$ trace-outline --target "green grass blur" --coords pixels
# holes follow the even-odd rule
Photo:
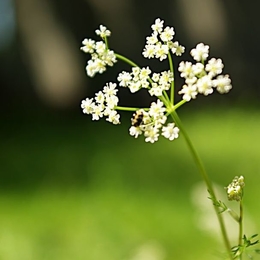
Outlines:
[[[123,124],[117,127],[101,122],[90,123],[89,119],[82,118],[65,120],[55,116],[29,120],[4,122],[1,159],[0,208],[0,259],[7,260],[68,260],[125,260],[218,259],[218,254],[224,250],[219,238],[210,233],[204,232],[196,225],[196,210],[192,203],[191,190],[201,179],[182,137],[172,143],[162,139],[156,144],[146,144],[142,138],[136,140],[128,135],[128,119],[123,120]],[[244,111],[240,109],[229,110],[199,111],[191,114],[179,113],[213,181],[223,187],[228,185],[235,175],[244,175],[246,183],[245,199],[246,209],[254,225],[253,233],[259,233],[260,223],[260,211],[258,205],[260,173],[259,147],[260,111]]]

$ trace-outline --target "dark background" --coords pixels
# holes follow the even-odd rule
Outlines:
[[[257,14],[258,6],[257,1],[249,4],[229,1],[168,1],[82,1],[32,1],[27,0],[22,2],[2,0],[1,9],[1,69],[2,113],[7,115],[6,111],[12,114],[18,114],[16,108],[37,108],[74,109],[83,95],[93,92],[94,87],[102,85],[123,68],[108,69],[108,73],[91,79],[84,76],[84,67],[87,57],[79,51],[83,38],[96,38],[94,31],[100,24],[105,24],[112,32],[112,36],[109,40],[111,48],[143,65],[153,62],[143,59],[141,53],[144,46],[146,36],[150,34],[150,26],[158,16],[165,21],[165,25],[175,26],[176,39],[185,45],[187,52],[198,43],[203,42],[210,45],[211,55],[222,58],[226,67],[226,71],[231,75],[235,89],[228,98],[237,100],[259,98],[259,90],[257,76],[259,55],[258,18]],[[164,65],[154,62],[157,65],[155,69]],[[185,59],[189,58],[187,53]]]

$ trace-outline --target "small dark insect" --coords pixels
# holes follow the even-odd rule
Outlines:
[[[133,118],[131,120],[132,124],[134,127],[138,127],[142,124],[144,115],[143,112],[144,111],[138,110],[133,116]]]

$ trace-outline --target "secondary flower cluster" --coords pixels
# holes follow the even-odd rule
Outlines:
[[[165,115],[166,108],[164,106],[163,102],[157,99],[157,102],[152,102],[151,106],[147,112],[141,109],[136,112],[136,115],[142,115],[141,119],[137,124],[133,123],[134,121],[132,119],[132,125],[129,130],[131,136],[137,137],[143,133],[145,137],[145,141],[153,143],[158,140],[159,134],[161,129],[161,135],[170,140],[173,140],[178,137],[179,130],[174,123],[168,123],[165,127],[164,125],[166,122],[167,118]]]
[[[123,71],[120,73],[119,74],[117,79],[119,82],[119,86],[126,87],[127,87],[130,89],[131,93],[134,93],[138,91],[139,89],[143,88],[147,88],[149,87],[149,83],[148,78],[149,80],[149,76],[151,73],[151,69],[150,71],[149,67],[145,68],[133,67],[131,73]]]
[[[242,176],[238,177],[237,175],[230,184],[226,187],[228,199],[231,200],[241,201],[243,196],[243,189],[245,185],[244,181],[244,177]]]
[[[145,47],[143,51],[143,56],[146,58],[156,58],[160,60],[161,61],[167,58],[168,56],[169,51],[178,56],[182,55],[185,49],[183,46],[179,45],[178,41],[173,42],[174,34],[175,36],[174,28],[172,27],[166,26],[168,27],[163,28],[164,21],[157,18],[155,22],[151,27],[153,31],[151,35],[151,36],[146,37],[146,43]]]
[[[160,73],[154,73],[150,77],[151,71],[149,67],[144,68],[134,67],[133,67],[131,73],[124,71],[120,72],[117,79],[119,82],[119,86],[126,87],[128,87],[132,93],[136,92],[142,88],[147,88],[151,96],[158,96],[156,97],[162,96],[163,91],[165,91],[169,90],[174,79],[173,77],[173,73],[170,71],[164,71]]]
[[[85,39],[82,41],[83,47],[80,49],[86,53],[87,53],[91,54],[91,58],[88,62],[87,66],[86,67],[87,75],[91,77],[94,77],[96,73],[102,73],[106,70],[106,66],[113,66],[113,64],[117,61],[115,56],[114,51],[108,49],[105,43],[102,41],[95,42],[94,40],[90,39]],[[100,25],[100,29],[96,30],[96,34],[100,36],[102,39],[106,39],[106,37],[111,35],[111,31],[107,30],[105,26]]]
[[[213,93],[213,89],[216,88],[219,93],[223,94],[228,92],[232,88],[230,79],[228,75],[220,75],[224,66],[221,59],[211,58],[205,66],[204,64],[205,60],[209,57],[209,46],[201,43],[196,46],[196,48],[191,50],[191,55],[196,62],[196,64],[192,64],[191,62],[187,62],[182,61],[179,65],[178,69],[181,77],[185,78],[185,84],[182,88],[178,93],[183,95],[183,100],[190,101],[191,99],[195,99],[198,93],[202,94],[206,96]]]
[[[114,108],[117,106],[119,100],[116,94],[118,90],[115,83],[107,83],[104,87],[102,91],[97,92],[96,95],[95,99],[91,98],[87,98],[81,102],[81,108],[83,109],[83,113],[88,114],[92,114],[92,120],[98,120],[104,116],[108,116],[106,120],[114,124],[119,124],[120,122],[119,120],[120,116]]]

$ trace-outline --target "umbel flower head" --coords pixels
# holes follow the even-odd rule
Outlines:
[[[226,188],[228,199],[231,200],[241,201],[243,196],[243,189],[245,185],[244,181],[244,177],[242,176],[238,177],[237,175],[233,180]]]
[[[163,61],[168,59],[169,65],[169,69],[164,71],[154,71],[148,66],[143,67],[139,66],[129,59],[116,53],[109,48],[107,38],[112,34],[105,26],[101,25],[95,32],[101,38],[101,42],[90,39],[83,39],[81,50],[90,55],[90,59],[87,61],[86,70],[88,76],[93,77],[98,73],[104,73],[108,66],[112,66],[119,60],[125,62],[131,66],[130,70],[120,72],[117,77],[117,83],[113,82],[107,83],[102,91],[97,91],[95,98],[87,98],[81,102],[81,106],[83,113],[92,115],[92,120],[98,120],[103,117],[108,121],[114,124],[120,124],[120,116],[117,110],[131,111],[133,115],[129,131],[130,135],[136,138],[143,134],[146,142],[153,143],[158,140],[160,135],[170,140],[176,139],[179,135],[179,129],[174,120],[174,114],[177,108],[197,97],[200,94],[207,96],[216,91],[222,94],[229,92],[232,87],[229,75],[221,75],[224,67],[221,59],[212,58],[208,60],[209,54],[209,46],[202,43],[198,44],[190,53],[195,62],[182,61],[177,68],[185,82],[178,93],[182,95],[182,100],[176,104],[174,96],[175,91],[174,70],[172,55],[180,56],[184,53],[185,49],[179,42],[175,40],[175,31],[173,27],[168,26],[164,26],[164,21],[158,18],[151,27],[152,31],[150,35],[146,37],[146,42],[142,53],[145,58],[150,59],[154,58]],[[119,106],[119,99],[117,95],[119,87],[129,89],[130,93],[135,93],[142,89],[146,89],[150,96],[154,99],[149,107],[136,108]]]
[[[95,76],[96,73],[102,73],[106,70],[106,66],[114,66],[112,65],[116,62],[116,58],[115,55],[113,51],[108,49],[106,43],[103,41],[97,41],[97,42],[91,39],[84,39],[82,42],[83,46],[80,48],[83,52],[91,54],[91,58],[88,62],[87,66],[86,67],[87,75],[91,77]],[[111,32],[104,26],[100,24],[100,28],[95,31],[97,35],[101,37],[102,39],[106,41],[106,37],[110,36]]]

